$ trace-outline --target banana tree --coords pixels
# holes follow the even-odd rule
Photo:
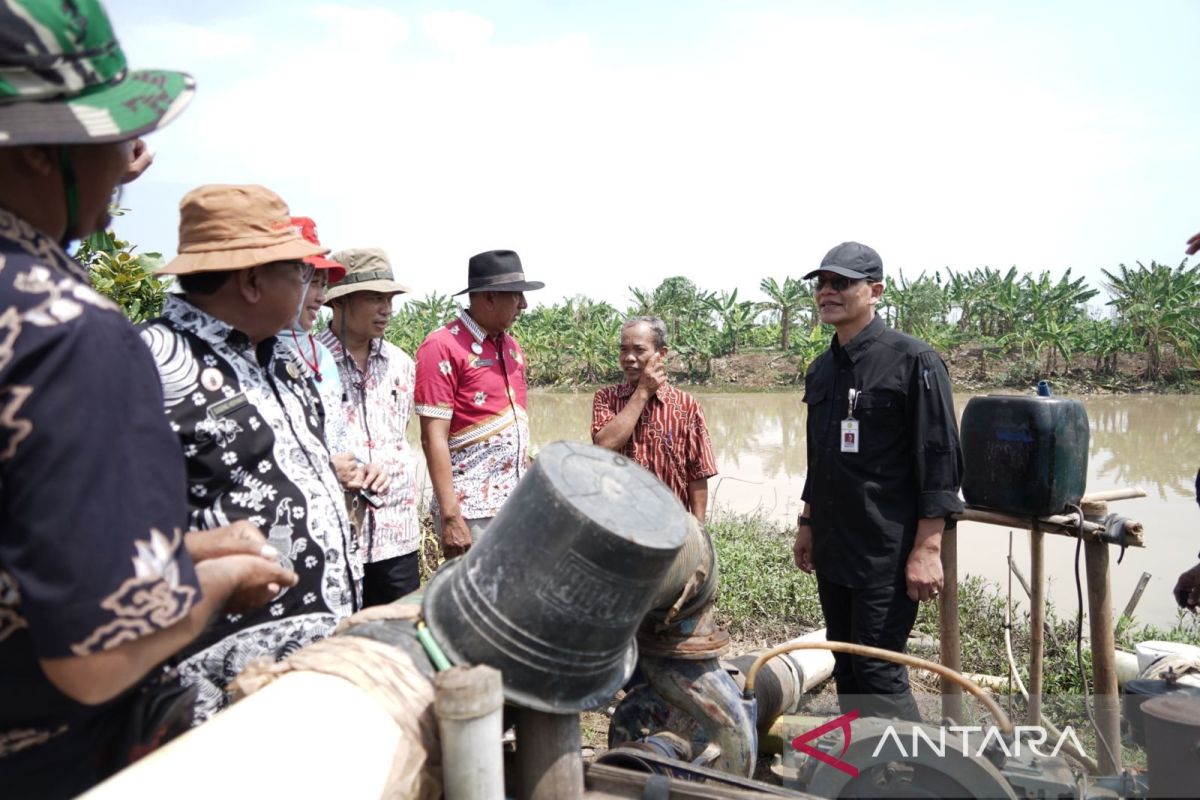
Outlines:
[[[1147,267],[1139,262],[1136,270],[1120,265],[1116,274],[1102,269],[1112,299],[1109,304],[1115,307],[1122,320],[1132,329],[1147,357],[1146,378],[1156,381],[1161,375],[1163,347],[1170,346],[1185,354],[1193,352],[1196,344],[1196,332],[1200,327],[1200,265],[1188,268],[1186,260],[1175,268],[1153,262]]]
[[[705,305],[716,314],[721,324],[722,333],[727,343],[727,353],[736,354],[741,337],[752,327],[759,312],[755,303],[748,301],[737,301],[738,292],[735,288],[732,292],[721,292],[717,295],[706,298]]]
[[[761,309],[769,312],[778,318],[780,327],[780,349],[789,350],[791,326],[798,312],[805,307],[806,302],[811,302],[811,293],[804,282],[788,277],[780,285],[772,276],[761,280],[760,288],[770,301],[759,304]]]

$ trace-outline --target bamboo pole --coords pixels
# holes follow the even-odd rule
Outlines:
[[[941,545],[941,557],[943,573],[943,585],[939,598],[939,639],[941,664],[961,673],[961,646],[958,605],[957,534],[956,527],[943,531]],[[942,715],[962,724],[965,720],[961,685],[945,677],[939,677],[942,698]]]
[[[1109,502],[1118,500],[1143,498],[1147,496],[1145,491],[1139,487],[1126,487],[1085,494],[1080,503],[1087,504],[1095,502]]]
[[[1053,515],[1034,519],[995,511],[967,507],[961,514],[954,515],[956,519],[1027,530],[1035,523],[1041,532],[1069,536],[1076,539],[1080,533],[1080,522],[1075,514]],[[1144,547],[1143,528],[1141,522],[1131,521],[1125,526],[1129,535],[1126,547]],[[1085,538],[1096,538],[1104,532],[1104,526],[1095,521],[1084,519],[1082,526],[1082,532]]]
[[[584,783],[580,721],[579,714],[551,714],[514,706],[517,737],[516,764],[516,780],[518,796],[521,800],[577,800],[583,796]]]
[[[1022,572],[1017,564],[1010,555],[1008,558],[1008,562],[1011,573],[1018,581],[1024,592],[1028,598],[1032,599],[1032,592],[1029,582]]]
[[[1102,771],[1108,774],[1118,774],[1121,770],[1120,709],[1119,702],[1108,544],[1096,541],[1084,541],[1084,552],[1087,576],[1087,588],[1093,672],[1093,684],[1097,733],[1103,740],[1099,749],[1098,758]],[[1107,504],[1101,500],[1082,504],[1085,519],[1098,519],[1107,515]]]
[[[1027,718],[1030,725],[1040,725],[1042,712],[1043,673],[1046,597],[1044,546],[1044,534],[1039,530],[1030,530],[1030,552],[1031,556],[1030,569],[1030,653],[1029,666],[1030,670],[1028,712]]]

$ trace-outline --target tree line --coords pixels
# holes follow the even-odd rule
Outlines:
[[[1061,277],[985,267],[962,271],[938,270],[909,279],[901,272],[887,284],[878,312],[890,326],[928,341],[949,360],[968,361],[971,378],[981,382],[1018,383],[1080,369],[1101,380],[1119,375],[1136,362],[1139,380],[1157,384],[1183,384],[1200,365],[1200,264],[1189,266],[1186,260],[1174,267],[1154,262],[1104,271],[1099,289],[1067,270]],[[716,359],[748,351],[777,352],[790,359],[789,380],[800,380],[808,363],[827,347],[833,330],[820,324],[810,283],[793,277],[761,279],[764,302],[739,298],[738,290],[709,290],[682,276],[674,276],[652,288],[630,287],[624,309],[582,295],[526,310],[512,331],[528,354],[531,383],[552,386],[587,385],[621,380],[616,355],[620,324],[630,315],[657,315],[667,323],[670,349],[688,379],[702,383],[711,377]],[[156,254],[137,254],[134,247],[109,232],[88,237],[75,256],[91,270],[94,288],[115,300],[136,323],[155,316],[161,308],[165,284],[153,274],[162,259]],[[429,332],[459,314],[457,299],[435,293],[406,299],[395,312],[385,336],[412,355]]]
[[[926,340],[947,358],[969,359],[972,377],[982,382],[1023,383],[1037,377],[1063,374],[1070,369],[1085,369],[1095,376],[1112,377],[1128,366],[1120,356],[1136,356],[1141,379],[1154,383],[1184,382],[1188,371],[1200,369],[1200,264],[1189,267],[1186,260],[1176,267],[1153,263],[1102,271],[1108,300],[1095,302],[1102,292],[1068,270],[1060,277],[983,267],[966,271],[940,270],[910,279],[902,273],[888,283],[878,310],[889,326]],[[715,359],[748,351],[778,352],[791,356],[797,380],[809,362],[828,346],[833,329],[820,323],[810,283],[792,277],[763,279],[759,285],[766,301],[739,300],[738,290],[707,290],[679,275],[650,288],[629,287],[626,308],[580,296],[526,310],[513,330],[528,354],[532,382],[543,385],[579,385],[621,380],[616,360],[620,324],[630,315],[660,316],[668,326],[670,347],[690,379],[702,382],[711,376]],[[435,294],[403,304],[388,329],[389,339],[412,353],[428,331],[459,313],[454,298]]]

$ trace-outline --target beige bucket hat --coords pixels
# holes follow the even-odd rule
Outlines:
[[[186,194],[180,204],[180,218],[178,255],[161,269],[159,273],[176,275],[247,268],[279,261],[299,260],[328,253],[329,248],[307,242],[292,223],[288,207],[276,193],[261,185],[203,185]]]
[[[326,293],[326,305],[337,298],[359,291],[373,291],[387,293],[411,293],[411,288],[394,280],[394,274],[386,253],[381,248],[359,248],[336,251],[330,255],[330,259],[344,265],[347,271],[346,276],[334,286],[330,287]]]

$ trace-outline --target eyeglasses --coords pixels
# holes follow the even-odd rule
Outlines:
[[[315,266],[309,263],[299,260],[292,261],[281,261],[276,263],[281,266],[294,268],[296,273],[299,277],[301,283],[309,283],[314,277],[316,270]]]
[[[814,293],[822,290],[827,287],[836,292],[842,292],[852,286],[862,282],[867,279],[856,279],[843,276],[819,276],[810,282]]]

